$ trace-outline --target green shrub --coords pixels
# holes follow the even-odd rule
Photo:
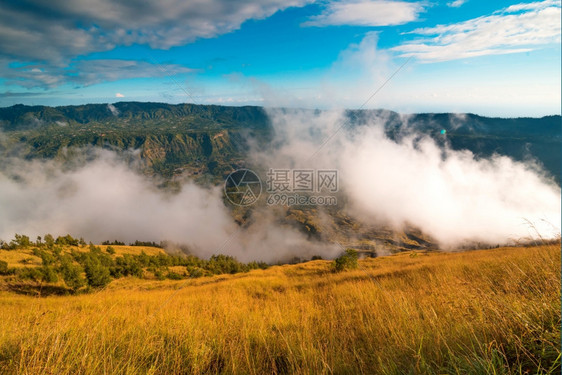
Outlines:
[[[78,246],[80,241],[79,240],[74,238],[68,234],[65,236],[60,236],[55,240],[55,244],[59,245],[63,245]]]
[[[153,272],[155,277],[159,280],[163,280],[165,279],[165,275],[163,273],[160,269],[155,269]]]
[[[24,280],[28,279],[31,280],[38,281],[42,279],[42,275],[41,271],[37,268],[23,267],[25,268],[21,268],[17,269],[16,274],[19,278]]]
[[[95,244],[90,243],[89,247],[89,251],[92,253],[97,254],[101,253],[101,248],[97,246],[93,245]]]
[[[89,286],[95,288],[101,288],[106,286],[111,280],[110,272],[109,268],[96,261],[89,261],[85,266],[86,278]]]
[[[15,234],[15,238],[14,242],[17,244],[17,248],[26,248],[30,246],[31,244],[30,238],[28,236],[24,235]]]
[[[133,256],[128,254],[122,256],[115,259],[115,266],[111,268],[111,273],[113,277],[134,276],[139,277],[139,278],[143,276],[143,268],[138,260],[138,257]]]
[[[253,262],[249,262],[246,267],[247,267],[248,270],[257,269],[265,269],[269,268],[269,265],[267,263],[263,262],[259,261],[261,262],[251,261]]]
[[[183,276],[175,272],[171,271],[170,270],[167,274],[167,278],[173,280],[179,280],[183,279]]]
[[[40,251],[40,253],[38,256],[42,259],[42,263],[44,266],[48,266],[52,265],[55,261],[56,260],[54,256],[44,251]]]
[[[55,241],[52,235],[50,234],[46,234],[43,239],[45,244],[48,248],[52,248],[55,242]]]
[[[0,260],[0,275],[7,275],[11,273],[7,262],[3,261]]]
[[[214,274],[232,274],[244,271],[243,270],[242,264],[235,259],[234,257],[221,254],[217,255],[213,255],[210,259],[207,264],[204,268]]]
[[[187,268],[189,275],[189,277],[192,278],[198,278],[204,276],[204,270],[198,267],[189,267]]]
[[[48,283],[54,283],[58,281],[58,275],[54,268],[50,266],[42,266],[40,269],[41,276],[41,280]]]
[[[334,260],[333,266],[335,271],[338,272],[351,269],[356,269],[358,266],[358,256],[357,251],[351,249],[347,249],[344,254]]]
[[[85,285],[86,281],[82,275],[82,269],[80,266],[72,264],[72,261],[66,260],[61,263],[60,272],[64,281],[67,286],[76,291]]]
[[[62,253],[62,247],[58,246],[54,246],[52,249],[52,251],[56,258],[60,258],[60,257]]]

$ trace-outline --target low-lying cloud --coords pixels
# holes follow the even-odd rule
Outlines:
[[[497,154],[489,159],[477,160],[470,151],[443,150],[429,137],[417,140],[413,135],[396,144],[384,136],[380,127],[363,130],[357,137],[356,142],[346,144],[341,157],[341,174],[354,212],[400,227],[408,223],[420,228],[438,241],[443,247],[456,247],[467,241],[476,241],[492,244],[522,239],[540,234],[550,239],[560,232],[560,188],[543,177],[532,167]]]
[[[534,163],[516,162],[505,156],[495,155],[488,159],[478,158],[468,150],[458,151],[441,147],[430,137],[408,131],[407,118],[403,117],[403,137],[398,141],[391,140],[384,134],[385,112],[374,115],[363,125],[349,130],[348,119],[339,111],[326,112],[274,110],[269,112],[277,129],[279,145],[274,153],[269,151],[259,154],[259,158],[291,168],[337,168],[340,175],[340,185],[349,203],[346,209],[353,215],[366,222],[390,224],[399,229],[411,224],[437,240],[443,248],[462,245],[468,241],[476,241],[493,244],[539,237],[552,238],[560,234],[560,187],[553,181]]]
[[[399,141],[389,139],[384,133],[385,112],[373,115],[361,125],[348,126],[346,115],[341,111],[268,110],[275,132],[274,142],[265,150],[251,149],[249,162],[264,168],[285,168],[338,169],[340,193],[344,198],[346,213],[369,225],[391,226],[399,230],[408,227],[416,227],[433,238],[444,248],[453,248],[476,241],[493,245],[532,238],[554,238],[560,234],[560,187],[533,164],[516,162],[504,156],[496,155],[488,159],[478,159],[469,151],[457,151],[439,145],[431,138],[407,129],[407,118],[403,118],[405,132]],[[343,250],[337,245],[310,239],[294,227],[280,224],[283,210],[257,206],[245,226],[239,226],[224,201],[222,186],[203,187],[186,180],[178,192],[173,193],[157,188],[157,182],[137,172],[138,152],[117,153],[105,150],[91,150],[78,159],[81,164],[70,168],[52,160],[26,160],[13,155],[0,157],[0,238],[10,240],[16,232],[34,236],[47,234],[82,236],[88,241],[98,242],[116,239],[127,242],[167,240],[188,246],[194,254],[205,257],[218,253],[234,255],[242,261],[259,260],[273,262],[297,256],[304,258],[319,254],[325,257],[333,257]]]
[[[165,240],[188,246],[191,252],[205,258],[221,252],[232,255],[243,261],[260,260],[272,262],[288,259],[299,254],[311,256],[320,253],[334,255],[337,248],[308,242],[305,236],[290,227],[273,227],[271,214],[265,211],[256,213],[254,223],[244,228],[235,223],[222,199],[222,187],[216,186],[205,188],[187,181],[177,193],[165,192],[157,188],[155,182],[136,172],[121,154],[105,150],[96,150],[92,160],[84,162],[81,166],[69,169],[54,161],[28,161],[13,157],[3,158],[0,170],[0,238],[7,240],[13,238],[14,233],[22,233],[34,236],[47,234],[82,236],[88,241],[98,242],[116,239],[127,242]],[[135,155],[128,155],[134,160]]]

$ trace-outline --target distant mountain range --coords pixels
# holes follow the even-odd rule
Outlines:
[[[0,128],[12,141],[27,144],[26,157],[63,157],[66,149],[73,147],[96,146],[114,149],[139,149],[143,158],[152,172],[168,177],[181,173],[220,179],[226,173],[243,164],[246,154],[248,137],[257,138],[260,143],[267,143],[273,131],[265,108],[255,106],[233,107],[210,105],[121,102],[113,104],[94,104],[58,107],[17,105],[0,109]],[[393,139],[399,139],[405,132],[404,128],[429,135],[442,143],[441,131],[446,131],[448,142],[453,149],[469,149],[479,157],[487,157],[495,153],[506,155],[516,160],[536,159],[559,182],[562,156],[561,117],[557,115],[538,118],[491,118],[470,114],[416,114],[404,116],[394,112],[381,110],[348,110],[347,114],[351,127],[366,123],[369,118],[376,116],[384,121],[387,135]]]

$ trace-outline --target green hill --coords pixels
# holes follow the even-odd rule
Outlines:
[[[112,105],[100,104],[54,107],[17,105],[0,109],[0,127],[12,142],[22,142],[26,147],[25,158],[63,158],[68,148],[92,146],[117,150],[138,149],[150,172],[167,177],[186,172],[197,175],[205,175],[212,180],[246,163],[248,139],[253,138],[262,146],[267,146],[273,131],[266,112],[263,108],[254,106],[236,107],[210,105],[121,102]],[[516,160],[526,160],[533,158],[541,163],[549,173],[559,181],[562,141],[560,116],[549,116],[541,118],[490,118],[469,114],[464,115],[448,114],[417,114],[407,116],[407,121],[396,112],[377,110],[349,110],[347,116],[350,128],[364,124],[370,118],[384,119],[386,132],[390,138],[397,139],[413,131],[432,136],[439,142],[443,142],[440,132],[446,129],[447,139],[453,149],[468,149],[480,157],[487,157],[495,153],[506,155]],[[4,149],[9,146],[4,141]]]

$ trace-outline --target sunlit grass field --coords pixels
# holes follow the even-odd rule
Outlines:
[[[531,247],[504,248],[456,253],[433,253],[413,252],[379,258],[360,260],[358,270],[333,273],[331,262],[322,260],[243,273],[177,281],[142,280],[130,277],[112,281],[105,289],[93,293],[70,296],[31,297],[7,291],[0,292],[0,372],[7,374],[203,374],[211,373],[242,374],[349,374],[517,374],[560,373],[560,244]]]

